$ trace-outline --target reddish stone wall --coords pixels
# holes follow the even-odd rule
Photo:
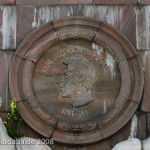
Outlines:
[[[54,0],[56,1],[50,0],[42,0],[44,1],[38,0],[25,0],[27,1],[21,0],[0,0],[0,4],[8,4],[12,5],[10,4],[25,5],[34,5],[38,6],[45,5],[50,5],[65,4],[110,4],[108,5],[115,4],[136,4],[138,3],[137,0],[75,0],[77,1],[71,0]],[[148,0],[144,0],[140,3],[146,3],[144,2],[148,3]]]
[[[50,5],[67,4],[98,4],[111,5],[115,4],[120,5],[134,5],[141,4],[145,5],[150,4],[150,1],[148,0],[75,0],[77,1],[71,0],[54,0],[56,1],[50,0],[42,0],[44,1],[38,0],[25,0],[27,1],[21,0],[0,0],[0,4],[5,5],[5,4],[8,5],[32,5],[37,6]]]
[[[147,67],[150,62],[149,55],[149,46],[150,40],[147,38],[145,38],[145,28],[150,30],[150,28],[145,21],[144,16],[148,15],[144,8],[148,7],[143,6],[150,4],[150,0],[75,0],[77,1],[69,0],[43,0],[42,2],[39,0],[35,1],[35,0],[30,1],[28,0],[0,0],[0,5],[16,5],[17,19],[17,48],[19,45],[29,33],[31,33],[35,28],[32,27],[34,20],[34,18],[38,19],[39,11],[43,11],[41,7],[37,7],[37,13],[35,17],[34,15],[35,7],[28,6],[30,5],[36,6],[47,5],[54,5],[61,4],[62,9],[68,11],[73,10],[72,16],[89,16],[93,18],[100,19],[103,21],[112,25],[126,36],[138,50],[138,53],[143,63],[143,70],[145,66],[147,71],[145,72],[146,80],[148,80],[149,72],[149,67]],[[6,113],[9,112],[9,106],[11,97],[10,97],[8,80],[9,68],[13,54],[15,53],[15,49],[6,50],[2,48],[2,37],[0,34],[0,49],[1,47],[0,54],[0,96],[3,101],[2,105],[0,108],[0,115],[6,122]],[[130,121],[125,127],[111,137],[107,139],[100,142],[94,144],[77,146],[64,145],[56,142],[52,147],[52,149],[61,150],[99,150],[100,148],[104,150],[109,150],[117,143],[128,138],[130,130]],[[140,139],[144,139],[149,135],[150,129],[150,109],[147,107],[149,103],[147,97],[150,97],[149,92],[145,92],[144,97],[142,104],[142,110],[140,106],[138,112],[139,125],[138,136]],[[30,128],[26,123],[22,130],[25,130],[27,136],[40,138],[41,136]],[[84,10],[91,9],[90,5],[85,4],[92,4],[92,7],[96,7],[95,12],[89,14]],[[0,28],[2,28],[3,16],[3,12],[0,8]],[[101,10],[102,8],[104,12],[108,12],[103,17],[103,13],[97,13],[97,10]],[[118,16],[111,17],[111,14],[115,13],[115,9],[117,9]],[[149,82],[145,82],[145,89],[149,89]],[[139,38],[145,39],[138,44],[137,43]],[[136,30],[137,26],[141,26],[141,30],[138,31]],[[66,13],[60,15],[63,17],[69,15]],[[83,4],[79,6],[73,5],[70,4]],[[141,37],[137,37],[138,33],[142,35]],[[41,21],[40,25],[46,23]],[[139,10],[139,4],[143,4],[141,6]],[[56,8],[52,8],[51,10],[57,10]],[[68,4],[67,6],[63,4]],[[137,10],[135,9],[137,5]],[[38,20],[35,21],[38,23]],[[114,18],[114,20],[110,19]]]

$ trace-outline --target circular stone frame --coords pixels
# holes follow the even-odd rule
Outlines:
[[[112,27],[100,21],[89,18],[79,17],[67,17],[50,22],[37,29],[28,36],[27,37],[18,48],[13,58],[10,69],[10,76],[9,76],[11,96],[17,100],[17,106],[20,113],[23,118],[27,123],[30,126],[39,133],[46,137],[51,137],[55,140],[63,143],[74,144],[86,144],[94,142],[101,140],[110,136],[116,132],[124,126],[131,118],[135,112],[140,102],[143,90],[143,75],[141,63],[139,59],[136,51],[132,44],[122,34]],[[119,67],[121,75],[121,85],[120,92],[117,98],[113,109],[103,118],[101,118],[95,122],[87,123],[88,129],[83,132],[79,132],[69,131],[67,124],[63,123],[59,123],[57,119],[51,116],[44,111],[40,106],[36,100],[33,90],[32,83],[32,77],[34,70],[35,65],[41,56],[45,53],[47,49],[62,41],[70,39],[78,39],[87,40],[104,46],[111,50],[111,52]]]

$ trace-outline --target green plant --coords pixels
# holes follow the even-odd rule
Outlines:
[[[11,109],[9,110],[11,110],[10,113],[7,114],[7,119],[9,120],[10,124],[9,124],[6,122],[4,122],[4,124],[7,130],[9,136],[13,138],[20,138],[25,135],[22,133],[20,133],[19,128],[22,126],[24,122],[19,113],[17,109],[17,107],[16,100],[14,99],[12,99],[10,106]]]

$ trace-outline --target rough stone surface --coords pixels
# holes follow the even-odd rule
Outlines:
[[[36,7],[22,6],[17,6],[17,47],[29,33],[38,27],[51,20],[61,18],[59,17],[74,16],[82,16],[94,18],[99,19],[113,26],[123,33],[131,41],[133,45],[136,45],[136,26],[135,28],[136,23],[136,19],[135,15],[134,8],[133,6],[111,6],[103,5],[105,6],[95,5],[62,5],[57,6],[46,6],[35,8]]]
[[[3,4],[8,5],[14,5],[15,4],[15,0],[0,0],[0,4],[3,5]]]
[[[145,57],[145,62],[146,62],[145,66],[144,70],[145,68],[145,78],[144,93],[143,98],[141,106],[141,110],[144,112],[149,112],[150,114],[150,103],[149,102],[150,94],[149,90],[150,86],[150,78],[149,80],[150,72],[150,51],[147,52],[147,57]]]
[[[3,16],[3,12],[1,8],[2,8],[1,6],[0,11],[0,49],[2,49],[3,45],[2,46],[3,41],[2,34],[2,24]]]
[[[75,0],[77,1],[71,0],[54,0],[56,1],[50,0],[43,0],[45,1],[38,0],[36,1],[32,0],[28,1],[30,0],[23,1],[25,0],[16,0],[17,5],[31,5],[38,6],[49,5],[68,4],[102,4],[106,5],[106,4],[110,5],[115,4],[121,4],[130,5],[137,4],[137,0]],[[147,1],[149,0],[145,0]]]
[[[137,42],[136,46],[138,50],[150,50],[150,21],[149,16],[150,18],[150,6],[140,6],[142,7],[137,7],[134,9],[136,14],[136,44]]]
[[[110,5],[115,4],[127,4],[132,5],[133,4],[137,4],[137,0],[94,0],[94,3],[97,4],[112,4]]]
[[[41,0],[43,1],[39,0],[34,1],[36,0],[16,0],[17,5],[26,5],[39,6],[48,5],[52,5],[67,4],[92,4],[93,2],[93,0]]]
[[[19,45],[28,34],[33,31],[32,24],[34,18],[33,14],[34,16],[34,7],[26,7],[18,6],[16,7],[17,11],[17,46],[19,46]]]
[[[9,51],[9,52],[0,51],[0,75],[1,73],[0,78],[0,97],[2,101],[0,108],[0,111],[9,111],[9,106],[11,98],[10,95],[9,88],[9,84],[8,86],[9,82],[8,80],[9,76],[9,73],[8,75],[9,68],[11,61],[12,57],[14,53]]]
[[[150,4],[150,0],[138,0],[138,2],[139,4],[148,5]]]

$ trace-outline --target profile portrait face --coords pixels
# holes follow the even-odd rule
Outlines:
[[[75,107],[80,107],[86,105],[92,101],[94,101],[94,98],[92,93],[96,79],[96,72],[93,64],[88,60],[84,57],[80,55],[75,55],[77,56],[66,57],[64,61],[63,62],[65,69],[64,68],[63,78],[62,82],[60,84],[60,88],[62,97],[67,97],[71,99],[71,104]]]

